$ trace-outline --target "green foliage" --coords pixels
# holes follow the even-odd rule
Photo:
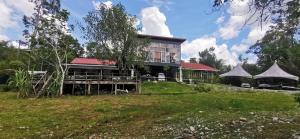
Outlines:
[[[0,46],[0,72],[4,70],[10,69],[14,69],[15,70],[19,68],[23,68],[27,65],[24,63],[26,63],[28,59],[27,54],[27,52],[23,50],[21,50],[14,48],[8,47],[4,45],[2,46]]]
[[[263,16],[273,17],[271,16],[277,14],[277,18],[273,19],[274,24],[275,23],[262,39],[252,46],[250,48],[248,52],[255,53],[258,57],[258,64],[263,71],[270,67],[276,59],[279,63],[281,67],[285,70],[293,74],[300,75],[299,56],[300,46],[298,37],[297,37],[299,33],[300,13],[298,9],[300,9],[300,5],[299,0],[290,0],[292,1],[284,0],[280,1],[276,0],[275,1],[267,0],[268,6],[272,6],[272,4],[279,7],[275,9],[271,8],[273,10],[272,13],[267,14]]]
[[[27,72],[23,70],[16,70],[15,73],[15,75],[10,78],[9,81],[8,85],[12,87],[15,87],[17,89],[18,93],[18,97],[28,97],[30,92],[31,92],[31,85],[30,78],[28,72]]]
[[[198,92],[202,92],[207,93],[215,90],[216,89],[212,86],[207,84],[199,83],[201,84],[197,84],[194,88],[194,90]]]
[[[118,4],[111,7],[113,8],[107,8],[104,6],[99,9],[92,11],[91,10],[85,18],[84,16],[85,26],[81,28],[84,33],[84,38],[89,41],[88,48],[89,52],[89,56],[95,56],[100,59],[107,58],[112,59],[117,61],[118,68],[122,72],[124,72],[131,68],[135,65],[142,66],[146,58],[146,53],[144,49],[147,43],[145,40],[138,38],[136,29],[134,26],[135,18],[127,14],[123,5]]]
[[[87,47],[87,57],[95,58],[104,59],[110,59],[112,54],[111,53],[110,49],[106,48],[108,47],[104,47],[102,46],[98,47],[98,44],[94,42],[90,42],[92,43],[88,43],[86,49]]]
[[[31,61],[30,70],[47,70],[47,74],[49,74],[49,78],[47,75],[47,82],[44,83],[40,90],[38,90],[36,94],[38,98],[40,96],[44,96],[63,95],[63,83],[66,72],[66,67],[62,65],[71,61],[75,57],[81,56],[83,50],[77,40],[73,38],[69,33],[74,30],[74,26],[67,24],[69,17],[70,13],[65,9],[61,9],[60,4],[60,0],[49,0],[41,2],[38,0],[33,0],[35,5],[34,12],[32,16],[24,16],[23,22],[26,28],[24,31],[24,36],[29,39],[30,43],[30,55]]]
[[[214,93],[223,92],[227,92],[229,91],[228,88],[227,88],[220,84],[221,85],[217,84],[201,83],[199,83],[194,86],[194,90],[201,93],[210,93],[208,92]]]
[[[218,69],[222,69],[223,64],[223,60],[219,59],[217,59],[216,54],[214,52],[214,48],[212,47],[208,49],[206,49],[203,51],[199,52],[199,63],[201,63],[212,67]]]
[[[189,85],[177,83],[175,82],[161,82],[157,83],[151,82],[144,82],[142,86],[142,90],[143,94],[150,94],[148,95],[157,94],[171,94],[176,95],[186,93],[196,93]]]
[[[244,62],[242,66],[246,71],[252,75],[257,75],[261,73],[262,73],[261,67],[260,67],[256,64],[250,64],[246,62],[248,61]]]

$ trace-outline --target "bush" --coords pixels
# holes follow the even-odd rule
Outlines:
[[[213,85],[203,84],[205,83],[199,83],[201,84],[197,84],[194,88],[195,91],[200,92],[208,92],[215,91],[215,87],[214,89]]]
[[[31,87],[30,78],[28,72],[25,71],[20,69],[15,72],[15,75],[10,78],[9,81],[8,85],[11,87],[15,88],[16,89],[18,93],[18,98],[19,96],[24,97],[28,97]]]

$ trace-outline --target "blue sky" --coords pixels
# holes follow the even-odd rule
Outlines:
[[[252,55],[246,55],[245,52],[250,45],[254,44],[257,40],[261,38],[268,29],[269,23],[265,23],[262,28],[256,23],[250,25],[244,24],[250,15],[247,4],[249,0],[245,0],[241,2],[235,2],[227,5],[217,11],[213,11],[212,4],[212,0],[190,0],[188,1],[176,0],[113,0],[109,1],[105,0],[62,0],[62,7],[72,13],[71,14],[69,24],[76,24],[76,22],[82,22],[82,18],[86,15],[88,11],[95,9],[95,7],[101,3],[108,5],[122,3],[125,7],[128,13],[132,15],[136,15],[139,22],[139,26],[143,28],[140,33],[173,37],[187,38],[186,42],[182,44],[182,59],[186,60],[192,57],[198,57],[198,52],[207,48],[214,47],[217,58],[223,59],[225,63],[234,65],[238,63],[238,56],[241,54],[249,58],[249,62],[255,62],[256,57]],[[0,25],[0,39],[13,40],[22,39],[22,30],[24,29],[22,23],[22,15],[26,14],[29,15],[33,12],[32,8],[33,6],[25,0],[0,0],[0,15],[4,15],[3,18],[0,18],[0,22],[5,24]],[[72,34],[81,42],[85,42],[81,37],[81,33],[77,28]]]

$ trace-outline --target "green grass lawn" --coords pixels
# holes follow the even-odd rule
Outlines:
[[[65,96],[61,98],[29,99],[16,99],[16,93],[0,93],[0,138],[83,138],[93,137],[97,138],[114,137],[118,138],[122,137],[151,138],[172,138],[176,137],[189,138],[195,137],[214,138],[238,138],[242,137],[253,138],[290,138],[296,133],[300,133],[300,113],[297,102],[295,101],[294,96],[281,93],[263,92],[255,92],[251,91],[239,92],[231,91],[222,86],[210,85],[212,91],[208,92],[202,92],[196,89],[192,86],[165,82],[167,83],[147,83],[143,84],[142,94],[136,94],[117,96],[110,95],[94,96]]]

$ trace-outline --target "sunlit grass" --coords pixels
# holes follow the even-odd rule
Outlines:
[[[155,127],[163,126],[166,123],[180,124],[183,119],[196,117],[200,116],[208,121],[217,120],[227,122],[231,120],[242,116],[246,117],[249,116],[249,112],[262,113],[269,115],[285,113],[290,114],[298,114],[297,104],[292,95],[267,92],[269,93],[257,93],[229,92],[220,90],[216,92],[206,93],[197,92],[192,86],[166,82],[164,83],[145,83],[143,86],[143,94],[137,94],[118,96],[102,95],[104,96],[66,96],[61,98],[37,99],[16,99],[16,93],[0,93],[0,138],[19,138],[23,137],[32,138],[49,137],[53,138],[72,137],[87,137],[93,134],[116,137],[142,137],[143,135],[151,137],[157,137],[151,131]]]

